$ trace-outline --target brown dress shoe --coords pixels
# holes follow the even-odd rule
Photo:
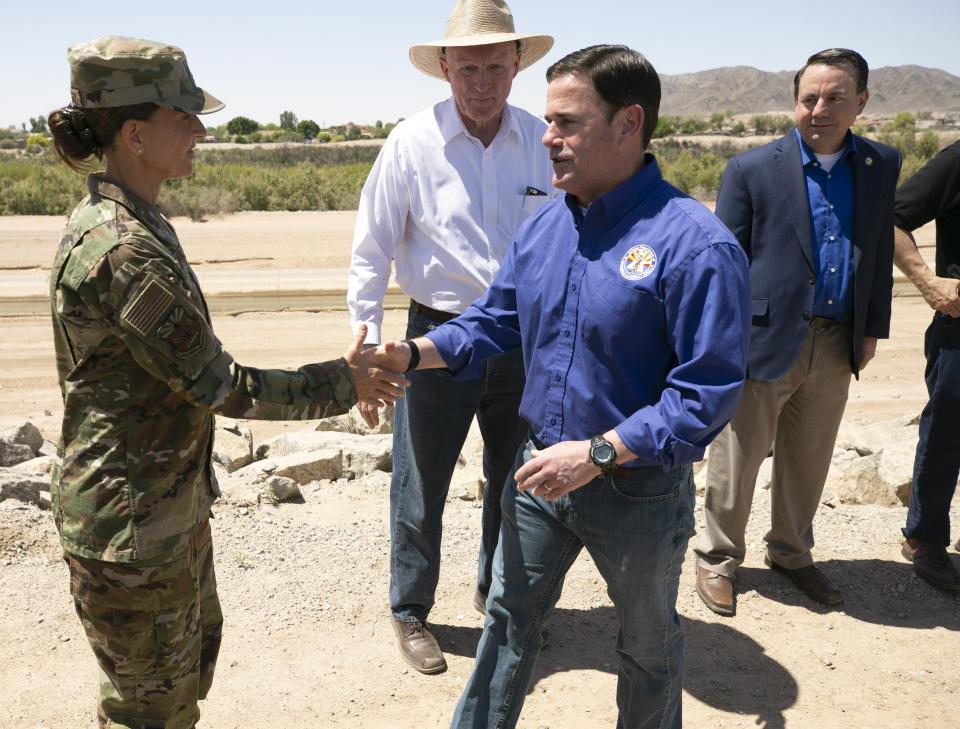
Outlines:
[[[446,670],[447,664],[440,648],[435,638],[422,621],[404,621],[393,618],[393,626],[397,637],[401,655],[408,663],[418,671],[425,674],[435,674]]]
[[[704,604],[712,611],[723,616],[733,616],[735,612],[735,596],[733,583],[730,578],[716,573],[702,566],[698,566],[696,580],[696,592]]]
[[[474,594],[473,603],[476,610],[482,615],[486,615],[486,597],[483,593],[478,590],[476,590]]]
[[[938,589],[950,592],[960,592],[960,572],[952,562],[944,547],[936,544],[914,540],[912,545],[909,540],[903,543],[902,554],[909,561],[913,563],[914,570],[917,576]]]
[[[829,606],[836,606],[842,602],[843,598],[841,593],[828,576],[815,566],[811,565],[795,569],[788,569],[777,564],[766,556],[765,562],[770,568],[788,577],[794,584],[800,590],[813,601]]]

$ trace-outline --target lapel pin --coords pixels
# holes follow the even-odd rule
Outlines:
[[[869,156],[865,158],[865,165],[869,167],[870,166],[872,166],[874,162],[873,158]]]

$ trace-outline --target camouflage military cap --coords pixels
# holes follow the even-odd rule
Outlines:
[[[223,108],[224,104],[197,86],[188,67],[185,55],[180,48],[160,43],[136,38],[114,36],[106,36],[70,47],[67,54],[71,70],[71,97],[73,105],[82,108],[107,108],[151,102],[163,106],[196,114],[212,113]]]

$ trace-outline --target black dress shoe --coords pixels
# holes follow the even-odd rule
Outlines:
[[[840,591],[832,582],[829,577],[815,566],[811,565],[795,569],[789,569],[776,564],[767,556],[764,561],[770,568],[788,577],[801,592],[814,601],[827,606],[835,606],[841,603],[843,599]]]
[[[936,588],[950,592],[960,592],[960,572],[952,562],[944,546],[926,542],[916,542],[914,546],[905,540],[901,550],[904,557],[913,564],[914,570],[917,576]]]

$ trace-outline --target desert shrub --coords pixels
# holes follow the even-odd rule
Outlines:
[[[186,215],[196,220],[237,210],[335,210],[356,209],[360,192],[378,149],[374,147],[346,148],[295,147],[283,150],[256,149],[208,150],[199,154],[192,178],[168,182],[162,189],[160,203],[170,215]],[[57,163],[48,154],[39,158],[14,158],[0,161],[0,215],[22,214],[63,215],[68,213],[86,193],[84,177]]]
[[[161,193],[159,204],[162,210],[169,216],[186,216],[195,221],[202,221],[211,216],[220,215],[234,212],[237,208],[236,196],[232,192],[219,187],[198,187],[192,186],[188,188],[167,186]]]
[[[928,130],[917,136],[915,124],[915,119],[911,113],[901,112],[894,117],[893,121],[880,127],[874,136],[881,142],[897,148],[902,156],[902,166],[899,180],[901,184],[907,180],[940,150],[940,137]]]
[[[728,141],[709,147],[705,147],[680,140],[670,140],[658,140],[651,145],[651,150],[655,153],[664,178],[672,184],[687,193],[704,198],[715,198],[719,189],[719,185],[727,160],[742,150]]]
[[[84,177],[70,170],[66,166],[54,163],[49,157],[36,159],[16,159],[0,162],[0,215],[66,215],[86,193]]]

